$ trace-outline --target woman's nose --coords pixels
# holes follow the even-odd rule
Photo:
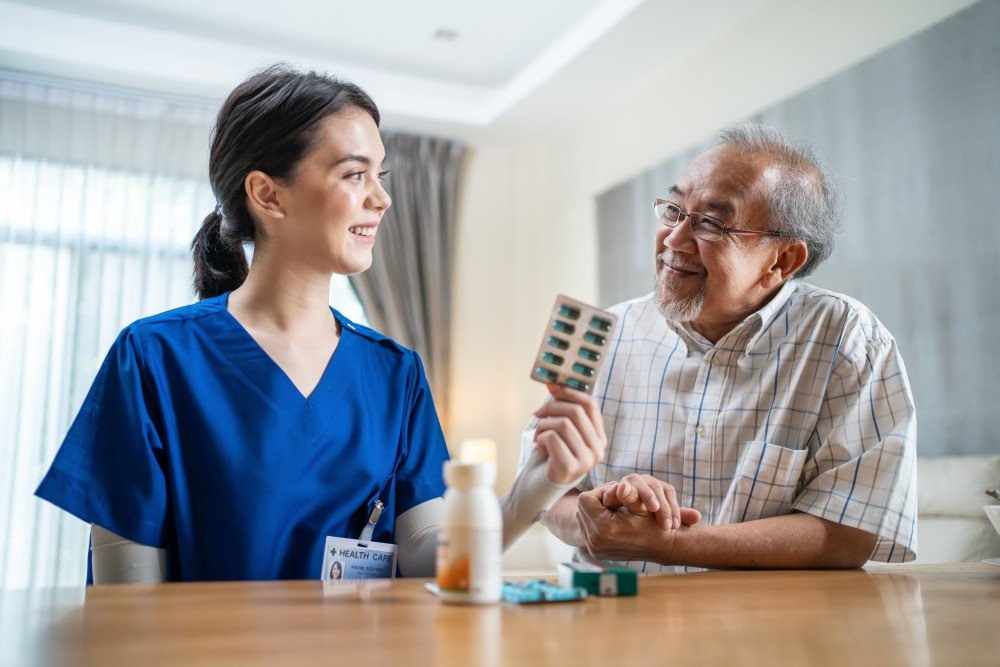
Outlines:
[[[392,204],[392,200],[381,181],[378,181],[375,187],[369,196],[369,202],[372,207],[379,211],[383,211],[389,208]]]

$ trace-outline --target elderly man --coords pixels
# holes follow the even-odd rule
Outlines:
[[[558,537],[596,558],[618,560],[647,572],[694,568],[837,568],[862,566],[867,560],[894,562],[913,560],[916,546],[916,420],[911,392],[894,338],[867,308],[851,298],[800,282],[830,254],[837,229],[836,195],[829,174],[809,150],[768,128],[745,123],[722,132],[716,146],[699,156],[655,204],[655,288],[652,294],[612,307],[620,321],[594,392],[605,430],[588,428],[582,416],[555,414],[543,406],[526,434],[524,450],[586,444],[595,452],[606,446],[605,459],[547,512],[542,521]]]

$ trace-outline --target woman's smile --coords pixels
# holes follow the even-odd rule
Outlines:
[[[374,245],[378,226],[379,223],[368,223],[350,227],[348,230],[359,242],[369,245]]]

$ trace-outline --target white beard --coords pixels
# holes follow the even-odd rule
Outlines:
[[[704,303],[706,284],[705,276],[701,275],[701,281],[698,291],[691,296],[669,301],[664,296],[669,288],[676,287],[679,282],[685,279],[672,278],[666,270],[661,268],[657,271],[654,283],[654,292],[657,309],[666,320],[679,323],[693,322],[700,314]],[[660,255],[658,259],[665,261],[664,255]]]

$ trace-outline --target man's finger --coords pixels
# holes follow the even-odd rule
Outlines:
[[[667,498],[663,485],[657,482],[650,485],[656,497],[657,501],[660,505],[659,509],[656,513],[656,519],[658,524],[662,530],[670,530],[673,528],[674,518],[673,510]]]
[[[587,518],[592,519],[601,515],[608,510],[606,509],[592,492],[585,492],[578,495],[578,508]]]
[[[675,530],[680,528],[681,524],[680,507],[677,498],[676,490],[671,486],[665,488],[665,499],[669,506],[671,511],[671,525],[667,527]]]
[[[618,499],[617,490],[618,483],[614,482],[609,482],[595,489],[601,502],[606,508],[613,509],[622,506]]]
[[[619,485],[617,493],[621,504],[632,513],[641,515],[650,513],[640,497],[638,491],[634,485],[630,484],[627,480],[623,480]]]
[[[682,507],[680,510],[680,514],[681,524],[685,526],[692,526],[701,521],[701,513],[697,510],[692,508]]]
[[[603,503],[606,508],[613,511],[624,506],[620,496],[619,485],[616,484],[613,488],[606,493]]]
[[[658,488],[654,488],[643,480],[634,480],[633,484],[637,490],[639,497],[649,512],[656,512],[661,508],[662,504],[657,496],[657,492]]]

